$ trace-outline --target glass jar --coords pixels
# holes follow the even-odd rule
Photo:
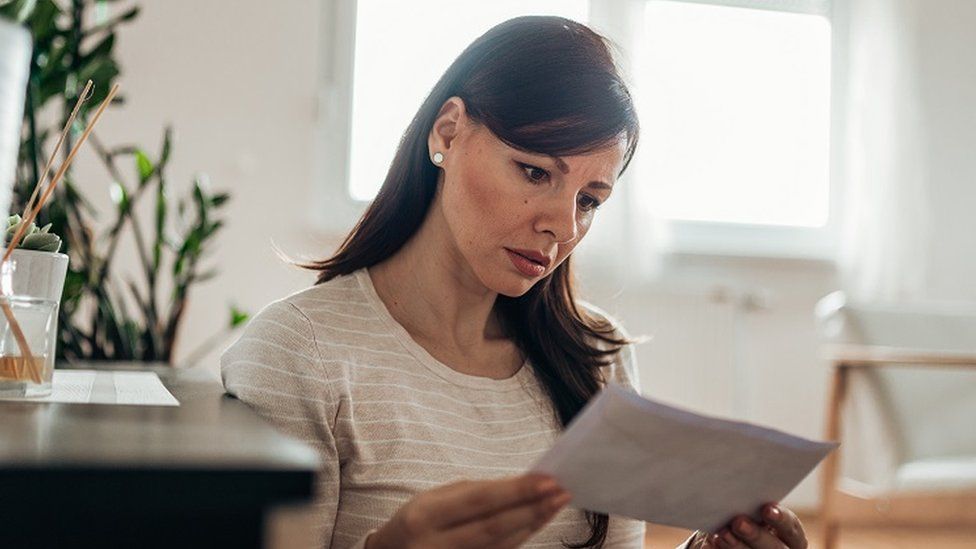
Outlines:
[[[58,301],[20,296],[0,296],[0,398],[31,398],[51,395],[58,329]]]

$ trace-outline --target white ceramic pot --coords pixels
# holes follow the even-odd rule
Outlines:
[[[5,295],[27,296],[60,302],[66,275],[68,263],[68,256],[64,254],[31,250],[15,249],[12,254],[8,265],[4,265],[0,274],[0,283]]]

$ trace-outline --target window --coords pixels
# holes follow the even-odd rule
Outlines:
[[[401,2],[378,0],[323,0],[323,60],[319,131],[318,179],[324,182],[313,207],[318,226],[334,233],[347,231],[382,184],[400,136],[431,87],[464,47],[494,24],[522,14],[554,14],[586,22],[620,46],[622,67],[635,95],[642,122],[642,141],[627,177],[638,190],[627,195],[640,219],[653,218],[667,226],[665,247],[678,252],[826,258],[831,255],[838,201],[831,182],[831,149],[839,133],[830,125],[838,109],[831,104],[831,59],[839,59],[831,36],[829,0],[498,0],[490,2],[451,0],[416,0]]]
[[[830,29],[826,19],[813,15],[694,3],[655,0],[648,3],[643,24],[643,59],[637,71],[638,107],[643,120],[642,177],[647,183],[647,199],[653,213],[667,219],[823,228],[827,223],[829,207]]]
[[[665,222],[665,247],[678,252],[772,257],[829,258],[833,249],[837,200],[831,190],[831,78],[832,42],[828,1],[809,0],[648,0],[631,43],[637,54],[633,69],[635,94],[642,121],[642,142],[634,165],[641,188],[638,198],[648,214]]]

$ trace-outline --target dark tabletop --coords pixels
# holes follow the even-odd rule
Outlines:
[[[180,403],[179,407],[0,401],[0,487],[7,502],[15,501],[21,506],[31,501],[50,509],[53,497],[65,509],[137,506],[140,510],[178,508],[187,513],[194,509],[261,508],[280,503],[305,501],[310,497],[318,458],[313,449],[276,431],[243,403],[225,394],[217,376],[198,368],[182,369],[123,364],[113,369],[153,370]],[[0,502],[0,510],[9,507]]]

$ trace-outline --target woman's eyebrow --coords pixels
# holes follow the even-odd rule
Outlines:
[[[556,165],[563,174],[567,174],[571,171],[569,167],[561,158],[554,156],[550,156]],[[589,186],[612,191],[614,185],[601,181],[593,181],[587,184]]]

